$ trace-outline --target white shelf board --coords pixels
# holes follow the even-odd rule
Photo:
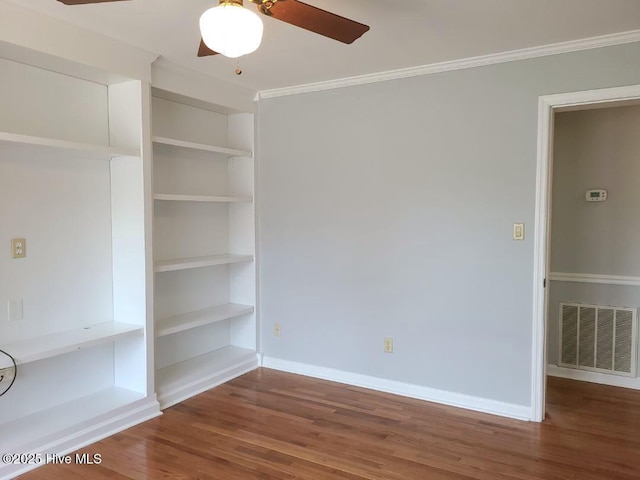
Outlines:
[[[94,156],[105,158],[109,158],[121,156],[128,156],[139,157],[140,153],[139,149],[129,148],[123,148],[107,146],[88,144],[67,141],[42,137],[38,137],[4,132],[0,132],[0,143],[56,148],[62,150],[82,152]]]
[[[60,355],[81,349],[93,347],[102,344],[112,342],[127,337],[143,335],[143,326],[116,322],[106,322],[72,330],[55,333],[2,345],[0,348],[13,356],[17,364],[23,364]]]
[[[155,262],[155,272],[159,273],[196,268],[229,264],[253,261],[253,255],[242,255],[226,254],[224,255],[217,255],[189,258],[178,259],[158,261]]]
[[[232,346],[228,346],[161,369],[156,371],[156,385],[159,395],[163,395],[175,390],[183,388],[191,383],[199,383],[211,377],[216,377],[222,372],[229,370],[240,364],[256,360],[256,352],[253,350]]]
[[[159,337],[168,335],[210,324],[252,313],[255,310],[253,306],[229,303],[191,312],[186,313],[157,320],[156,331],[156,336]]]
[[[65,403],[0,425],[0,431],[11,433],[0,437],[0,451],[4,452],[13,451],[23,445],[27,445],[35,439],[43,439],[50,436],[62,437],[64,435],[56,435],[84,422],[90,421],[96,417],[111,413],[118,414],[114,411],[144,398],[145,394],[118,387],[112,387],[93,394],[87,395]]]
[[[217,196],[195,195],[167,194],[154,194],[154,200],[165,201],[194,202],[230,203],[252,203],[252,197],[232,196]]]
[[[224,147],[190,142],[158,136],[153,136],[153,143],[192,149],[222,154],[227,156],[236,157],[251,157],[253,152]]]

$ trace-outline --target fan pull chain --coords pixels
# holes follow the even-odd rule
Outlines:
[[[239,59],[237,59],[236,64],[236,68],[234,72],[237,76],[241,75],[243,72],[240,66],[240,62]]]

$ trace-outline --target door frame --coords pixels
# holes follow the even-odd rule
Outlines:
[[[551,193],[553,164],[554,114],[557,112],[629,105],[640,103],[640,85],[628,86],[548,95],[539,97],[538,122],[538,138],[536,180],[534,258],[533,297],[533,329],[531,387],[531,421],[541,422],[545,419],[547,351],[547,322],[548,300],[546,293],[545,282],[549,278],[550,258],[549,254],[551,211]]]

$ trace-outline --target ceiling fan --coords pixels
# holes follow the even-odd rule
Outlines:
[[[338,41],[347,44],[351,44],[369,30],[369,26],[360,23],[307,4],[297,0],[247,0],[257,5],[258,11],[262,14]],[[259,21],[259,38],[257,33],[253,34],[258,40],[253,49],[239,54],[226,52],[221,48],[215,51],[210,48],[211,43],[208,38],[206,44],[204,39],[205,35],[203,24],[203,19],[201,19],[201,33],[203,33],[198,52],[199,57],[214,55],[221,53],[226,56],[235,57],[254,51],[259,46],[262,36],[262,28],[261,21]],[[242,0],[219,0],[220,5],[205,12],[203,18],[211,11],[229,7],[237,13],[239,8],[244,11]],[[130,0],[57,0],[66,5],[77,5],[103,3]],[[253,13],[246,10],[245,14],[250,14],[256,17]],[[220,23],[224,28],[229,26],[225,23]]]

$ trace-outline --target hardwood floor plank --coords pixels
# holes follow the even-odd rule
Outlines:
[[[101,453],[102,465],[48,465],[22,476],[21,480],[81,479],[146,480],[274,479],[469,480],[639,480],[640,470],[640,391],[636,391],[553,378],[548,381],[548,418],[541,424],[522,422],[321,380],[264,369],[259,369],[170,408],[161,416],[82,449],[80,453]]]

